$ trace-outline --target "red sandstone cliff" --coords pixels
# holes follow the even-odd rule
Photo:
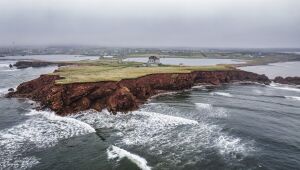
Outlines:
[[[154,74],[134,79],[122,80],[118,82],[77,83],[63,85],[55,84],[55,80],[60,79],[60,77],[51,75],[42,75],[38,78],[22,84],[18,86],[17,90],[8,94],[7,97],[18,97],[31,99],[40,103],[43,108],[49,108],[60,115],[64,115],[86,110],[90,109],[94,109],[99,111],[106,108],[110,111],[114,113],[119,111],[124,112],[135,110],[150,97],[163,91],[170,91],[187,89],[198,83],[206,83],[214,85],[218,85],[222,83],[229,83],[235,81],[250,81],[269,84],[270,80],[264,75],[259,75],[254,73],[237,70],[232,70],[228,71],[200,71],[184,74]]]

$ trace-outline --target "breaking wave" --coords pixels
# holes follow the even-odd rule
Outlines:
[[[286,99],[288,99],[300,101],[300,97],[298,96],[285,96]]]
[[[150,97],[149,100],[150,100],[157,97],[171,95],[177,94],[180,92],[178,91],[171,91],[167,92],[159,93]]]
[[[210,85],[195,85],[197,86],[193,86],[192,89],[206,90],[208,89],[206,88],[212,86]]]
[[[5,169],[26,169],[31,167],[38,163],[38,159],[34,157],[21,157],[20,155],[30,151],[49,147],[54,146],[59,140],[69,138],[75,136],[82,135],[95,132],[95,129],[85,123],[70,117],[61,117],[56,115],[52,112],[31,110],[28,114],[25,114],[30,118],[20,124],[7,129],[0,130],[0,150],[1,148],[0,157],[1,166]]]
[[[151,167],[147,166],[147,161],[143,158],[135,154],[129,152],[116,146],[111,145],[107,150],[108,159],[114,159],[118,158],[118,160],[119,160],[125,157],[127,158],[134,163],[140,168],[143,170],[151,170]]]
[[[8,89],[10,88],[0,88],[0,96],[2,96],[6,94],[7,92],[8,94]]]
[[[244,155],[253,150],[253,143],[243,141],[237,137],[233,137],[222,131],[221,127],[212,123],[207,122],[205,119],[199,121],[192,119],[183,117],[168,115],[162,113],[156,112],[142,111],[146,108],[127,114],[123,114],[111,115],[108,111],[96,112],[91,111],[84,113],[84,116],[77,117],[82,121],[92,125],[97,128],[110,129],[114,129],[115,131],[113,136],[117,137],[113,144],[122,147],[130,148],[141,147],[148,151],[144,152],[153,156],[163,155],[164,159],[167,163],[179,165],[184,158],[192,154],[198,157],[202,155],[204,158],[206,149],[213,148],[226,157],[233,157],[237,154]],[[170,154],[170,150],[176,151]]]
[[[251,151],[251,150],[254,151],[254,148],[252,147],[248,147],[247,148],[246,143],[242,143],[240,138],[234,138],[230,136],[224,136],[222,135],[217,138],[216,138],[214,142],[216,147],[218,147],[221,154],[228,154],[226,155],[233,153],[245,153]]]
[[[276,83],[271,83],[269,86],[269,87],[281,90],[285,90],[290,91],[300,92],[300,89],[295,86],[283,85]]]
[[[9,64],[14,64],[12,63],[0,63],[0,71],[5,71],[3,72],[7,71],[5,72],[14,71],[19,70],[15,68],[11,68],[10,69]]]
[[[9,68],[9,64],[0,63],[0,67]]]
[[[205,103],[195,103],[197,111],[198,110],[201,114],[202,112],[203,117],[220,118],[226,118],[228,116],[225,109],[223,108],[217,107],[213,107],[213,105]]]
[[[6,69],[4,70],[0,70],[0,71],[7,72],[11,72],[18,71],[18,69]]]
[[[209,94],[213,95],[222,96],[229,97],[233,97],[230,93],[220,92],[213,92]]]
[[[194,104],[198,107],[196,108],[205,109],[211,109],[212,107],[212,105],[211,104],[203,103],[196,103]]]

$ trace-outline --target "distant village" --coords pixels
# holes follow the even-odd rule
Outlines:
[[[265,53],[276,52],[276,50],[260,49],[258,52],[257,49],[216,49],[182,48],[138,48],[104,47],[85,47],[77,46],[71,47],[73,46],[43,47],[33,47],[11,46],[0,47],[0,56],[26,55],[34,55],[65,54],[76,55],[99,56],[108,56],[121,57],[125,57],[130,55],[137,56],[144,54],[158,54],[162,56],[188,56],[203,55],[208,57],[212,54],[227,55],[237,53],[246,54],[250,56],[255,57],[263,56]],[[299,49],[288,49],[294,51],[299,51]],[[282,51],[279,48],[278,51]]]
[[[149,57],[149,60],[146,64],[149,66],[155,66],[160,64],[160,58],[171,57],[194,58],[198,58],[231,59],[250,59],[270,57],[293,57],[291,58],[299,57],[299,52],[297,55],[295,51],[300,51],[300,49],[225,49],[193,48],[143,48],[109,47],[73,46],[61,46],[39,47],[27,47],[11,45],[12,46],[8,46],[0,47],[0,57],[11,56],[43,55],[57,55],[61,54],[70,55],[75,55],[79,57],[88,56],[98,56],[101,58],[116,58],[121,59],[133,57]]]

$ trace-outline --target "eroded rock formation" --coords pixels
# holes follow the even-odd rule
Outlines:
[[[273,80],[275,83],[285,84],[294,85],[300,85],[300,77],[288,77],[284,78],[279,76],[277,77]]]
[[[14,66],[18,69],[22,69],[30,67],[39,67],[56,66],[60,66],[73,65],[76,63],[66,62],[58,62],[42,61],[38,61],[34,60],[32,61],[20,61],[16,62],[13,66]]]
[[[217,85],[224,83],[228,83],[236,81],[249,81],[269,84],[270,80],[264,75],[259,75],[254,73],[237,70],[230,70],[226,71],[197,71],[185,74],[158,74],[148,75],[140,78],[123,80],[116,82],[79,83],[67,84],[55,84],[56,79],[57,80],[61,78],[59,76],[51,75],[42,75],[38,78],[22,84],[18,86],[17,90],[8,94],[7,97],[15,97],[28,98],[41,103],[42,108],[49,108],[60,115],[65,115],[90,109],[94,109],[100,111],[105,108],[114,113],[119,112],[126,112],[135,110],[150,97],[156,94],[163,92],[186,89],[190,88],[194,85],[202,83]]]

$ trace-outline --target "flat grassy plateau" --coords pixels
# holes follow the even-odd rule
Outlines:
[[[151,67],[146,66],[142,63],[136,62],[123,62],[119,60],[107,60],[101,59],[103,60],[87,61],[82,61],[75,65],[67,66],[60,67],[57,71],[50,74],[54,75],[58,75],[64,78],[55,82],[58,84],[83,83],[88,82],[115,81],[119,81],[123,79],[132,79],[152,74],[165,73],[190,73],[193,71],[210,71],[229,70],[234,68],[229,65],[205,66],[184,66],[166,65],[162,65]]]

